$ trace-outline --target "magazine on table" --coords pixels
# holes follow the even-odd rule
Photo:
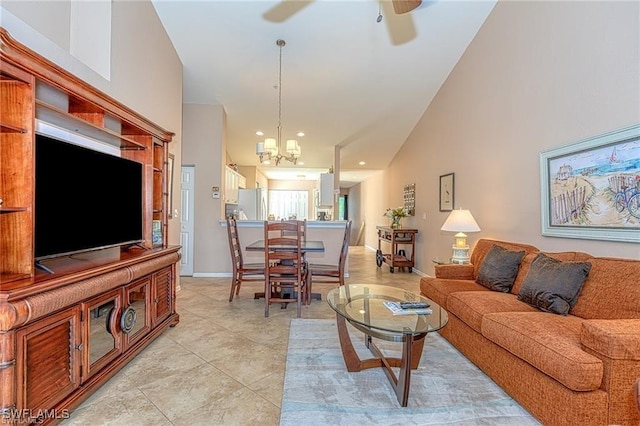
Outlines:
[[[382,302],[387,308],[391,311],[393,315],[407,315],[411,314],[426,315],[434,313],[430,308],[426,307],[427,308],[402,308],[399,302],[387,301]]]

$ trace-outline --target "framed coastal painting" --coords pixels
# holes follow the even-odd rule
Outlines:
[[[452,211],[454,207],[454,173],[450,173],[440,176],[439,201],[439,211],[444,212],[448,211]]]
[[[640,243],[640,125],[636,125],[589,138],[570,145],[544,151],[540,153],[542,226],[542,235],[556,237],[591,239]]]

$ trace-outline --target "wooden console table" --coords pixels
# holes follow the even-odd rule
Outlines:
[[[395,268],[407,267],[410,273],[414,265],[415,236],[418,233],[418,229],[398,229],[382,226],[377,226],[378,238],[378,248],[376,254],[376,262],[378,267],[381,267],[383,263],[387,263],[390,268],[390,272],[393,273]],[[390,245],[391,253],[383,253],[382,246],[383,242]],[[410,247],[409,253],[407,255],[407,249]]]

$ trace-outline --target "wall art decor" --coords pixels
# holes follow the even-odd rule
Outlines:
[[[640,242],[640,125],[635,125],[580,141],[576,143],[540,152],[542,235],[546,236],[632,242]]]
[[[452,211],[454,207],[454,173],[448,173],[450,174],[441,175],[440,178],[439,201],[439,211],[444,212],[448,211]]]
[[[404,186],[403,195],[403,202],[404,208],[408,216],[415,216],[415,183],[411,183]]]

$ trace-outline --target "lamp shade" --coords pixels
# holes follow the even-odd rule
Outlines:
[[[298,144],[297,140],[296,140],[291,139],[286,141],[286,152],[290,154],[293,154],[297,152],[298,148]]]
[[[481,231],[481,230],[469,210],[457,209],[459,210],[452,210],[450,214],[445,222],[441,228],[442,231],[461,232],[477,232]]]
[[[270,152],[274,156],[278,154],[278,149],[276,139],[272,138],[266,138],[264,142],[264,148],[266,152]]]

